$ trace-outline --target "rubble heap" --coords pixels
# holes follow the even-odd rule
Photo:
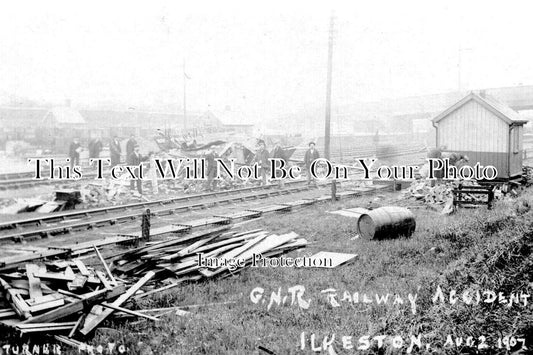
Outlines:
[[[453,182],[444,182],[431,187],[431,182],[427,180],[417,180],[412,183],[409,188],[408,188],[402,192],[417,200],[421,200],[427,204],[440,204],[447,203],[451,198],[453,201],[453,189],[459,185]]]
[[[274,235],[262,230],[255,230],[238,233],[226,226],[163,241],[148,243],[115,256],[108,264],[95,245],[94,251],[98,259],[99,269],[86,266],[81,258],[70,260],[59,260],[42,263],[30,263],[16,269],[4,270],[0,275],[0,280],[3,296],[0,300],[0,323],[22,334],[44,334],[55,335],[55,339],[76,347],[84,345],[78,339],[90,334],[109,317],[129,315],[156,321],[160,320],[155,309],[136,311],[123,307],[130,301],[172,288],[186,281],[195,282],[214,277],[222,277],[231,275],[250,265],[254,254],[272,257],[305,246],[308,242],[293,232],[282,235]],[[229,263],[220,263],[208,266],[198,263],[198,253],[205,258],[221,260],[244,259],[244,268]]]
[[[459,188],[478,187],[483,186],[474,181],[445,181],[439,182],[432,186],[432,182],[428,180],[417,180],[412,183],[409,188],[403,191],[403,194],[410,198],[422,201],[426,204],[432,207],[439,205],[446,204],[443,212],[448,213],[453,206],[454,195],[453,190]],[[469,200],[473,204],[484,201],[487,199],[486,195],[475,194],[466,192],[461,194],[461,199],[464,204],[468,204]],[[501,187],[496,187],[494,190],[494,199],[500,199],[503,195]]]

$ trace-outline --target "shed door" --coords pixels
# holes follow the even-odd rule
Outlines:
[[[509,156],[510,163],[509,166],[510,172],[510,176],[516,176],[522,174],[522,165],[523,143],[523,126],[514,126],[511,130],[511,142]]]

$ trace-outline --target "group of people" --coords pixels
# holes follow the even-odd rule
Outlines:
[[[257,164],[259,173],[261,177],[259,181],[259,185],[267,185],[269,177],[271,174],[271,163],[270,159],[279,159],[284,162],[286,168],[288,165],[288,157],[285,150],[281,146],[281,142],[277,140],[274,144],[274,148],[271,153],[268,152],[264,140],[258,140],[258,148],[253,159],[252,163]],[[205,187],[206,191],[211,191],[216,188],[217,182],[215,178],[217,173],[216,162],[217,155],[214,147],[211,147],[205,157],[207,169],[207,179]],[[309,147],[304,156],[304,163],[307,174],[307,185],[316,184],[314,177],[310,173],[311,164],[316,160],[320,158],[320,154],[316,149],[314,142],[309,142]],[[281,172],[274,177],[278,182],[280,188],[284,186],[284,179],[282,179]]]
[[[147,156],[143,156],[140,152],[140,146],[134,134],[132,134],[126,143],[125,150],[125,163],[129,166],[135,166],[147,161],[154,156],[152,152]],[[112,168],[122,163],[122,144],[118,136],[114,136],[109,143],[110,162]],[[81,145],[79,138],[74,138],[69,147],[69,156],[71,169],[75,165],[79,165],[80,161],[80,154],[84,149]],[[89,141],[88,147],[89,159],[95,159],[100,158],[100,154],[103,149],[103,144],[99,138],[94,138]],[[143,193],[141,179],[132,179],[130,182],[130,189],[134,190],[136,186],[139,195]],[[153,193],[157,194],[158,192],[157,179],[151,179]],[[155,168],[151,168],[149,173],[155,173]],[[135,172],[137,175],[138,171]]]
[[[111,165],[113,167],[120,164],[122,152],[121,142],[118,136],[114,136],[112,140],[109,142],[109,146]],[[71,166],[80,164],[80,154],[84,149],[81,145],[79,138],[75,137],[70,144],[69,149],[69,155]],[[104,146],[100,138],[96,137],[89,141],[88,146],[89,159],[95,159],[99,158]],[[139,145],[133,133],[126,144],[126,164],[130,159],[132,154]]]
[[[259,148],[257,154],[256,152],[255,160],[258,164],[262,177],[261,184],[266,185],[267,181],[267,175],[270,175],[270,169],[271,167],[269,158],[280,159],[284,162],[286,167],[288,164],[288,159],[284,150],[281,146],[279,141],[276,141],[271,157],[266,149],[265,142],[261,140],[259,143]],[[314,178],[310,171],[312,163],[316,160],[320,158],[320,154],[316,149],[314,142],[309,142],[307,151],[304,156],[304,165],[306,169],[307,183],[308,185],[316,183]],[[280,176],[276,175],[275,179],[278,179],[280,187],[282,187],[284,183]]]
[[[440,145],[442,146],[435,147],[428,150],[427,158],[438,159],[448,159],[450,166],[455,166],[459,168],[463,166],[468,164],[469,160],[468,156],[460,153],[454,152],[447,152],[448,149],[446,145]],[[436,169],[434,174],[437,180],[441,180],[444,175],[444,169],[440,168],[441,169]],[[436,182],[434,180],[430,183],[434,186]]]
[[[270,158],[280,159],[288,166],[288,157],[285,150],[281,146],[281,142],[277,140],[271,153],[267,150],[264,140],[258,140],[258,148],[251,164],[257,163],[260,176],[259,185],[267,185],[271,172],[271,165]],[[140,152],[140,147],[134,134],[132,134],[125,144],[125,158],[124,162],[129,166],[137,166],[144,162],[150,162],[150,167],[147,177],[150,179],[153,193],[158,194],[158,186],[155,166],[154,161],[154,153],[150,153],[144,157]],[[206,180],[205,190],[210,191],[216,188],[217,184],[216,173],[217,175],[217,168],[216,159],[219,157],[213,145],[204,156],[206,163]],[[109,154],[112,168],[122,163],[123,152],[121,140],[115,135],[109,142]],[[315,184],[315,178],[309,173],[312,162],[320,157],[314,142],[310,142],[304,157],[308,185]],[[84,150],[78,138],[74,138],[69,147],[69,155],[71,167],[80,163],[80,153]],[[103,148],[103,144],[99,138],[94,138],[88,143],[89,158],[95,159],[100,157]],[[131,179],[130,184],[130,190],[137,190],[139,194],[143,194],[142,179]],[[276,178],[280,187],[284,187],[284,180],[280,174],[276,174]]]

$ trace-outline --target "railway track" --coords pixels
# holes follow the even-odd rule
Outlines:
[[[380,159],[413,154],[421,153],[426,151],[426,146],[421,144],[408,144],[410,145],[396,147],[388,145],[379,145],[378,147],[350,148],[338,149],[335,147],[331,148],[330,156],[332,161],[340,163],[349,160],[372,157],[376,157]],[[293,155],[292,160],[297,161],[303,161],[303,157],[307,148],[303,148],[296,151]]]
[[[33,187],[41,185],[62,184],[90,179],[96,177],[96,172],[88,172],[83,174],[83,178],[79,180],[55,180],[42,178],[38,180],[34,179],[34,172],[22,172],[20,173],[8,173],[0,174],[0,190],[21,189]],[[363,158],[375,155],[375,151],[374,148],[367,148],[363,149],[351,149],[341,153],[333,151],[331,159],[332,161],[341,163],[346,161],[350,161],[354,159]],[[386,152],[378,153],[378,158],[387,158],[415,154],[419,153],[426,148],[416,147],[405,147],[388,153]],[[108,172],[104,170],[104,175],[108,175]],[[292,160],[296,162],[301,160]]]
[[[183,196],[172,198],[91,209],[69,211],[9,221],[0,223],[0,240],[12,240],[19,241],[28,237],[46,237],[51,235],[92,228],[104,225],[110,225],[136,219],[143,214],[146,209],[150,208],[152,215],[157,216],[182,212],[228,203],[258,199],[289,194],[313,188],[307,185],[305,181],[292,181],[286,183],[284,188],[278,189],[276,185],[271,185],[260,187],[253,187]],[[330,186],[325,184],[319,186]]]
[[[32,169],[20,172],[8,172],[0,173],[0,182],[11,180],[16,180],[20,179],[22,180],[31,179],[35,176],[35,172],[32,167]],[[49,156],[45,158],[53,158],[56,161],[62,162],[62,164],[66,164],[65,160],[69,156]],[[90,166],[88,159],[81,159],[80,163],[83,169],[84,169]],[[42,174],[49,174],[49,166],[45,165],[41,167]],[[24,158],[22,159],[32,159],[43,158],[45,157],[30,157]],[[106,156],[101,158],[107,158]]]
[[[70,241],[65,240],[48,243],[44,245],[32,245],[10,246],[6,251],[5,256],[0,257],[0,271],[13,271],[22,266],[27,262],[43,259],[59,257],[78,256],[93,252],[95,246],[102,247],[138,240],[143,235],[137,228],[132,230],[123,230],[113,233],[105,233],[115,235],[97,239],[80,239],[81,234]],[[216,212],[210,216],[205,215],[197,218],[182,220],[177,223],[174,222],[156,227],[152,226],[150,230],[150,235],[155,236],[173,233],[188,233],[199,228],[226,224],[244,220],[256,218],[273,213],[286,213],[299,208],[330,200],[331,196],[327,195],[322,195],[317,197],[305,197],[301,199],[271,204],[260,202],[254,202],[248,207],[244,206],[241,210],[230,209],[223,211]],[[336,193],[337,199],[350,198],[372,194],[389,189],[389,185],[375,185],[367,187],[360,187]]]
[[[12,180],[21,179],[31,178],[32,175],[33,177],[33,172],[11,172],[7,173],[4,173],[0,174],[0,182]]]
[[[60,180],[44,178],[38,180],[34,178],[34,172],[26,172],[24,173],[11,173],[0,175],[0,190],[20,189],[33,187],[39,185],[62,184],[85,180],[93,179],[98,175],[94,172],[84,173],[82,178],[78,180]],[[108,174],[108,172],[104,170],[103,175]]]

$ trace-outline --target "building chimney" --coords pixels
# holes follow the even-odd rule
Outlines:
[[[479,94],[482,98],[486,98],[486,90],[480,90]]]

